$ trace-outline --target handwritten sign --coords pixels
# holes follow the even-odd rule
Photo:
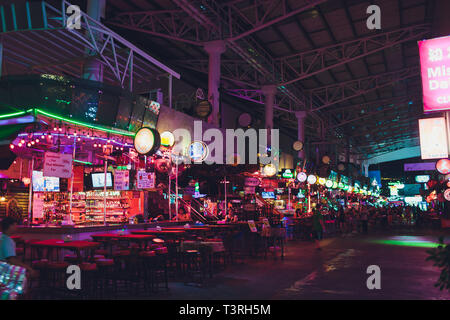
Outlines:
[[[33,196],[33,210],[32,208],[33,214],[33,219],[43,218],[44,214],[44,195],[40,193],[34,193]]]
[[[140,189],[146,189],[155,188],[155,173],[152,172],[152,173],[141,170],[142,171],[138,171],[137,188]]]
[[[44,158],[43,175],[49,177],[71,178],[72,170],[72,154],[65,154],[49,152],[46,152]]]
[[[114,190],[121,190],[119,191],[125,190],[129,190],[129,171],[127,170],[116,170],[114,174]]]

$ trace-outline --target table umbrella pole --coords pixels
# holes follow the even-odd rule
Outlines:
[[[32,175],[34,164],[34,156],[32,156],[31,162],[29,168],[30,168],[29,173],[30,177],[29,194],[28,213],[28,225],[30,226],[32,222],[32,206],[33,188],[33,184]]]
[[[103,193],[104,201],[104,224],[106,227],[106,203],[107,205],[106,196],[107,178],[107,164],[108,162],[106,158],[105,157],[104,174],[104,190],[103,188],[104,194]]]
[[[72,213],[73,199],[72,201],[73,195],[73,189],[74,171],[74,163],[76,151],[76,135],[74,138],[74,145],[72,163],[71,170],[72,168],[71,177],[70,190],[69,209],[69,224],[73,224],[72,217]]]

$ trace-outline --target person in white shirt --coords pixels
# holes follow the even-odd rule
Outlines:
[[[8,263],[8,264],[20,266],[26,268],[29,272],[33,274],[34,270],[26,264],[19,260],[16,256],[16,246],[14,240],[10,237],[16,231],[17,222],[13,219],[9,217],[5,217],[1,222],[1,226],[2,232],[0,239],[0,261],[4,261]]]

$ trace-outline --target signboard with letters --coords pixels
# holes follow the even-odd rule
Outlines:
[[[115,170],[114,175],[114,190],[122,191],[123,190],[129,190],[129,171],[127,170]]]
[[[444,116],[439,118],[435,118],[419,119],[419,129],[420,139],[421,159],[433,159],[446,158],[448,155],[447,137],[446,130],[446,122]]]
[[[143,170],[139,170],[141,171],[138,171],[137,187],[139,189],[148,189],[155,188],[155,173],[153,172],[147,172]]]
[[[450,36],[447,36],[418,42],[421,68],[423,95],[424,112],[430,112],[435,111],[450,110]]]
[[[49,152],[45,152],[44,158],[43,175],[48,177],[71,178],[72,170],[72,154],[65,154]]]

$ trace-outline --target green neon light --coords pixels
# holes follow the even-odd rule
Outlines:
[[[73,162],[75,162],[88,165],[92,165],[92,163],[91,162],[87,162],[79,160],[73,159]]]
[[[27,113],[27,111],[19,111],[21,112],[12,113],[8,114],[0,115],[0,119],[12,117],[19,116]]]
[[[434,248],[439,247],[439,243],[430,242],[424,241],[412,241],[392,240],[374,240],[376,241],[372,241],[372,243],[388,245],[404,246],[409,247]]]
[[[35,109],[36,112],[48,117],[59,120],[76,125],[78,125],[97,130],[110,133],[115,134],[132,137],[136,136],[135,135],[135,133],[129,132],[123,132],[115,130],[97,126],[77,121],[69,119],[49,113],[45,111],[39,109]]]

